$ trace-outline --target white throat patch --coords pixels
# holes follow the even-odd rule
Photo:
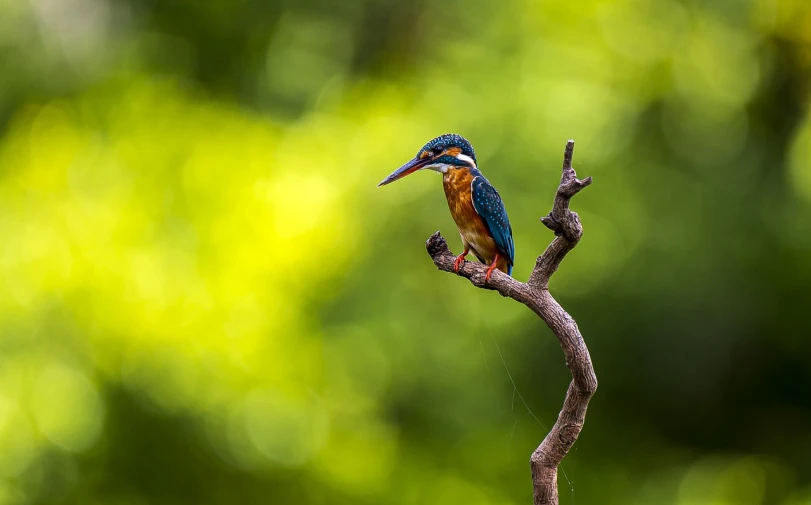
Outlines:
[[[422,167],[425,169],[429,169],[443,174],[448,172],[448,171],[451,167],[451,165],[445,164],[433,164]]]

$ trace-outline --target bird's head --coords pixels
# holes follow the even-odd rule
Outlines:
[[[431,140],[421,148],[415,157],[396,170],[377,186],[383,186],[417,171],[423,169],[430,169],[442,173],[455,169],[476,168],[476,156],[471,144],[462,136],[455,134],[445,134]]]

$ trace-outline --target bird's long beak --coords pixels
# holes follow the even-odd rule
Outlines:
[[[410,174],[424,167],[433,161],[431,157],[427,157],[423,159],[416,157],[396,170],[381,182],[378,187],[386,185]]]

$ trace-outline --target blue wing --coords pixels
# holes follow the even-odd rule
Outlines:
[[[471,185],[474,209],[482,217],[496,244],[501,254],[509,259],[509,274],[511,275],[514,259],[514,244],[511,226],[502,200],[497,191],[483,176],[479,175],[474,178]]]

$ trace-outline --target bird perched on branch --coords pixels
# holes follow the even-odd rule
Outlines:
[[[420,149],[416,156],[391,174],[378,185],[383,186],[422,169],[430,169],[443,174],[443,184],[450,211],[460,233],[464,250],[455,260],[454,270],[458,272],[467,255],[472,252],[480,262],[489,265],[485,278],[486,282],[496,268],[511,276],[514,260],[514,244],[511,226],[500,195],[478,169],[475,153],[470,143],[458,134],[445,134],[433,139]]]

